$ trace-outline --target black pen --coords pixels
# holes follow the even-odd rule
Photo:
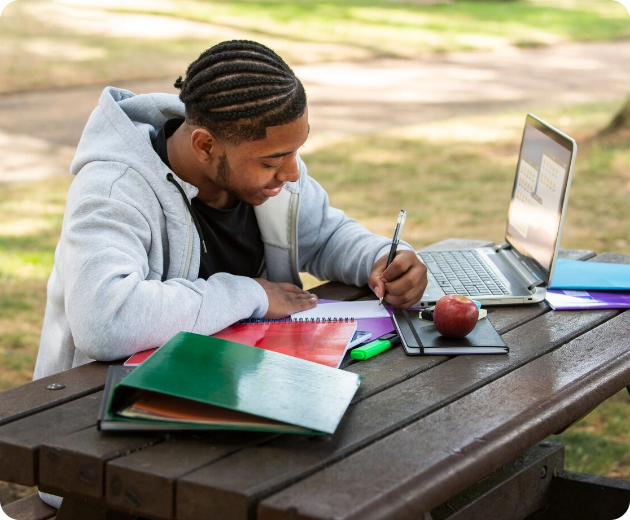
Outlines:
[[[397,247],[400,240],[400,238],[405,221],[406,217],[406,210],[400,210],[395,229],[393,237],[390,252],[387,261],[385,269],[391,264],[396,254]],[[379,298],[379,305],[381,305],[383,300],[384,296]]]

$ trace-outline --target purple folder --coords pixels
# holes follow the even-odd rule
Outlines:
[[[394,326],[391,318],[380,317],[378,318],[361,318],[356,320],[357,324],[357,330],[370,331],[372,334],[368,341],[373,341],[384,335],[394,331]],[[339,300],[334,300],[320,299],[318,303],[322,304],[329,303],[335,303]],[[392,312],[391,307],[387,306],[386,307],[391,316]]]
[[[587,290],[563,290],[549,289],[547,293],[546,299],[553,309],[558,310],[601,309],[630,308],[630,291],[609,291]]]

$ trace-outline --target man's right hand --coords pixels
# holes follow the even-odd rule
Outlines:
[[[259,278],[253,279],[260,284],[267,294],[269,304],[268,311],[263,318],[283,318],[288,316],[293,313],[309,309],[317,305],[318,299],[316,295],[302,289],[293,284],[285,282],[271,282],[267,280]]]

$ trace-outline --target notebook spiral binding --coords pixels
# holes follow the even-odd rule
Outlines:
[[[355,319],[350,317],[340,317],[318,318],[299,318],[293,319],[288,317],[286,318],[251,318],[240,320],[235,323],[240,324],[257,324],[280,323],[313,323],[342,322],[351,323],[355,321]]]

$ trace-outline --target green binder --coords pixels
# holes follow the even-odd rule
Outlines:
[[[126,421],[131,431],[138,424],[149,423],[169,429],[238,429],[309,434],[332,434],[335,430],[360,384],[361,376],[298,358],[209,336],[180,332],[160,348],[140,366],[115,385],[108,400],[108,420],[122,423]],[[181,400],[178,410],[189,407],[223,411],[229,417],[209,423],[195,420],[160,416],[153,413],[147,416],[137,412],[137,404],[143,396],[145,402],[150,395],[159,400]]]

